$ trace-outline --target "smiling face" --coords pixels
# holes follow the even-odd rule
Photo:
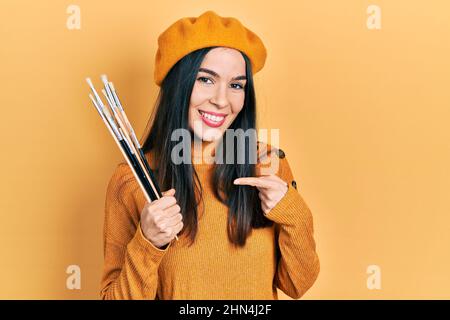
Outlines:
[[[225,131],[231,124],[243,108],[245,98],[246,72],[246,66],[245,61],[241,53],[237,50],[231,48],[219,47],[209,51],[201,63],[191,95],[189,109],[189,126],[196,136],[204,141],[213,141],[221,137]]]

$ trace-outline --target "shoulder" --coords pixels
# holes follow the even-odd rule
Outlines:
[[[139,186],[136,180],[132,171],[127,162],[124,161],[117,164],[109,180],[107,187],[107,200],[112,201],[120,201],[125,203],[129,202],[133,200],[133,194]]]
[[[124,183],[134,177],[131,169],[126,161],[121,161],[123,162],[118,163],[115,168],[112,174],[111,181],[115,183],[121,182]]]
[[[256,167],[256,171],[257,175],[264,175],[275,174],[283,180],[290,184],[296,189],[296,182],[293,175],[292,171],[285,152],[282,148],[273,146],[267,143],[262,142],[258,142],[257,152],[258,156],[258,161]]]
[[[123,199],[123,202],[130,202],[134,201],[140,203],[143,198],[143,193],[139,191],[140,187],[138,181],[137,181],[131,168],[126,160],[122,158],[122,161],[117,164],[113,172],[107,187],[107,191],[109,195],[113,195],[116,199],[117,198]],[[156,173],[157,169],[155,163],[154,151],[150,151],[144,153],[146,159],[152,171]]]
[[[115,169],[113,176],[114,176],[119,179],[125,180],[129,180],[130,178],[134,178],[134,175],[128,163],[124,158],[120,163],[118,163]],[[149,151],[144,153],[147,162],[151,169],[152,170],[156,170],[154,151]]]
[[[270,172],[264,174],[277,174],[277,175],[281,174],[283,168],[287,163],[286,154],[281,148],[273,146],[267,143],[263,142],[258,142],[257,147],[257,168],[262,169],[267,169],[264,171],[270,170]]]
[[[257,146],[258,162],[261,162],[272,157],[275,157],[279,159],[284,159],[285,155],[284,151],[280,148],[275,147],[269,144],[264,142],[258,141]]]

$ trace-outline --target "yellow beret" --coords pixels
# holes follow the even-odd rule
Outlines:
[[[211,46],[220,46],[233,48],[239,50],[247,55],[251,61],[252,73],[254,74],[263,68],[267,56],[266,49],[261,39],[254,33],[242,25],[236,18],[228,17],[221,17],[213,11],[207,11],[198,17],[187,17],[180,19],[168,27],[158,38],[158,48],[155,59],[154,80],[159,87],[163,80],[172,67],[182,58],[186,55],[196,50]]]

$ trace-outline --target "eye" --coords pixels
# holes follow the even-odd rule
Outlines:
[[[244,89],[244,86],[243,85],[239,83],[234,83],[236,84],[232,84],[232,86],[235,85],[239,87],[235,88],[237,87],[233,87],[236,89],[240,89],[240,90]]]
[[[206,77],[199,77],[197,80],[201,82],[206,83],[206,81],[210,80],[211,82],[212,80],[213,79]]]

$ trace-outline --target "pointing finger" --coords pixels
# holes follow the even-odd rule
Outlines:
[[[272,188],[276,187],[275,183],[271,181],[267,180],[262,177],[246,177],[244,178],[239,178],[234,180],[234,184],[239,185],[251,185],[260,188]]]

